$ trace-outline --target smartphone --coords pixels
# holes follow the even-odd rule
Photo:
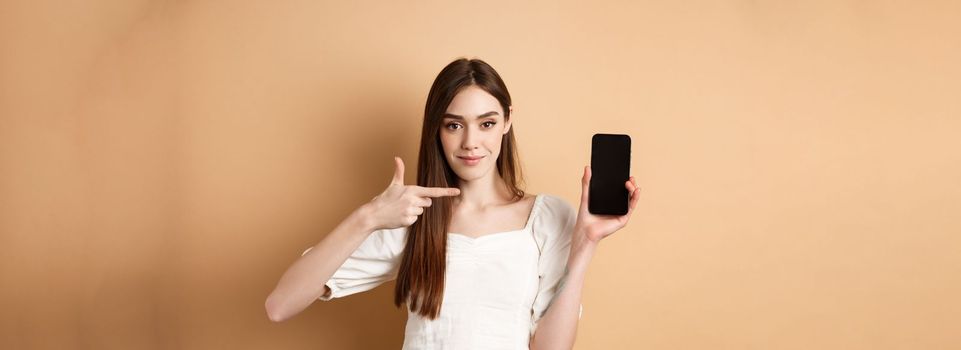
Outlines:
[[[630,176],[631,139],[629,135],[617,134],[595,134],[592,138],[591,165],[591,177],[589,187],[588,209],[590,213],[598,215],[625,215],[628,211],[629,193],[625,185]]]

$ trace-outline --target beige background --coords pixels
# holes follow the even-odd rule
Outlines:
[[[287,323],[271,324],[262,303],[286,267],[352,210],[381,191],[390,180],[395,153],[414,166],[424,101],[431,81],[444,65],[460,55],[485,59],[503,74],[515,100],[515,124],[529,192],[557,194],[577,206],[581,167],[589,162],[590,136],[596,132],[629,133],[633,138],[633,173],[645,191],[631,225],[603,242],[587,278],[577,349],[956,349],[961,347],[961,220],[961,3],[956,1],[890,2],[860,1],[553,2],[389,3],[297,1],[1,1],[0,10],[0,349],[223,349],[400,348],[406,314],[391,305],[392,284],[342,300],[315,304]]]

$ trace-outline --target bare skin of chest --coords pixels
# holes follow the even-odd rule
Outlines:
[[[533,206],[535,196],[529,195],[523,199],[514,203],[478,210],[467,210],[455,207],[451,221],[449,231],[475,238],[489,234],[519,230],[525,227]]]

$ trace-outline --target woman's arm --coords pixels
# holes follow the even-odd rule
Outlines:
[[[276,322],[285,320],[300,312],[329,290],[326,283],[360,245],[376,230],[385,228],[390,229],[409,226],[413,224],[423,212],[425,207],[432,206],[431,197],[455,196],[460,194],[459,188],[439,188],[404,185],[404,165],[401,158],[395,157],[395,168],[394,175],[388,187],[379,195],[353,212],[329,234],[289,267],[267,299],[265,305],[269,319]]]
[[[279,322],[285,320],[299,313],[319,297],[328,292],[326,283],[334,273],[374,230],[369,205],[364,205],[356,210],[338,225],[335,229],[289,267],[283,275],[275,288],[270,294],[265,303],[265,307],[270,321]]]
[[[566,269],[566,274],[561,280],[558,290],[545,315],[540,320],[530,345],[530,350],[553,349],[571,349],[574,344],[579,317],[583,285],[588,266],[596,248],[596,242],[585,242],[572,242]],[[575,232],[573,237],[586,237],[582,232]]]
[[[582,290],[587,269],[599,242],[604,238],[612,234],[626,225],[634,211],[640,193],[633,176],[624,184],[630,194],[628,213],[621,216],[593,215],[588,211],[589,185],[592,171],[588,165],[585,169],[582,179],[582,192],[581,201],[571,238],[571,248],[566,267],[566,275],[559,280],[561,284],[545,314],[539,321],[529,348],[533,350],[558,349],[573,349],[580,312]]]

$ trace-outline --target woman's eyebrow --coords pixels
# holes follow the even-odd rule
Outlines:
[[[444,118],[448,118],[460,120],[466,119],[462,116],[454,114],[449,113],[445,113],[443,116]],[[474,118],[474,119],[478,119],[486,117],[495,115],[499,115],[499,113],[495,111],[491,111],[484,113]]]

